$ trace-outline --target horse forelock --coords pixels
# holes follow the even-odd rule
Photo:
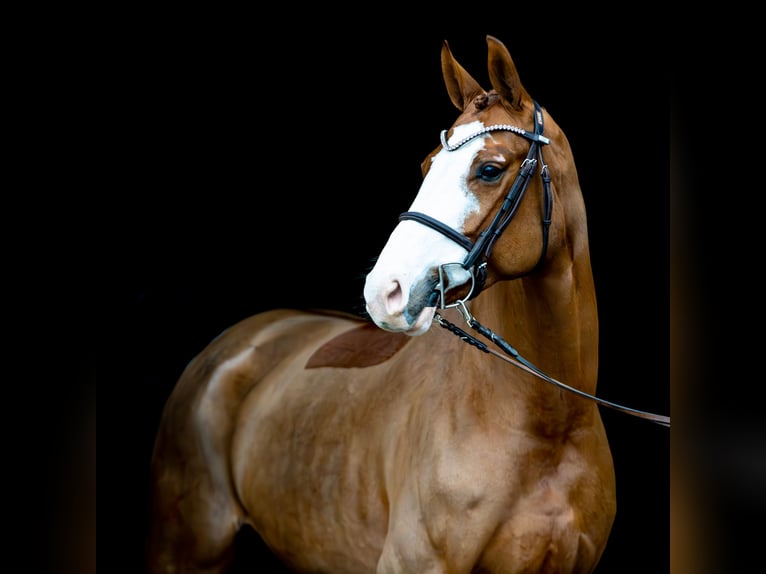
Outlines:
[[[491,95],[498,95],[493,92],[492,94],[488,93],[479,94],[473,101],[474,106],[477,111],[481,111],[487,108],[490,102]]]

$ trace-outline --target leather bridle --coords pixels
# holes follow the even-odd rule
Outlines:
[[[542,225],[542,250],[535,268],[539,266],[544,259],[547,250],[552,208],[552,196],[548,166],[543,161],[542,146],[550,143],[550,139],[543,135],[544,126],[542,109],[535,100],[534,133],[515,126],[504,124],[498,124],[485,127],[453,144],[448,144],[446,137],[447,130],[442,131],[441,138],[443,149],[450,152],[455,150],[475,138],[494,131],[509,131],[528,139],[531,143],[526,157],[519,168],[519,172],[509,189],[503,202],[489,226],[481,232],[474,243],[468,237],[440,221],[424,213],[408,211],[400,214],[399,220],[413,220],[432,228],[464,247],[469,252],[460,265],[471,274],[472,284],[471,290],[466,299],[474,298],[483,288],[486,280],[488,260],[495,243],[515,215],[528,187],[533,172],[538,163],[541,165],[540,174],[543,182],[544,198]],[[446,307],[444,279],[440,280],[438,287],[441,295],[440,301],[441,309]]]

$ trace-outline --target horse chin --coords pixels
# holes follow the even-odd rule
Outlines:
[[[430,330],[437,307],[435,306],[424,306],[418,313],[413,322],[410,321],[414,314],[405,312],[385,319],[380,318],[375,314],[370,306],[367,306],[367,313],[376,325],[380,328],[388,332],[405,334],[411,336],[419,336]]]
[[[415,322],[404,333],[410,336],[420,336],[429,330],[432,324],[436,309],[436,307],[425,307],[420,313]]]

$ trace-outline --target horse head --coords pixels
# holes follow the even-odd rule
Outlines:
[[[442,45],[441,58],[442,70],[449,97],[461,113],[449,130],[443,131],[441,144],[422,162],[423,182],[408,212],[404,212],[366,279],[364,290],[367,312],[377,325],[386,330],[420,336],[430,328],[437,307],[474,297],[497,281],[527,275],[548,264],[553,247],[562,243],[564,220],[561,211],[551,209],[562,181],[578,182],[567,138],[543,108],[534,101],[522,84],[515,65],[506,47],[492,36],[487,36],[490,90],[486,90],[456,61],[446,41]],[[577,219],[585,220],[579,192],[566,202],[577,210]]]

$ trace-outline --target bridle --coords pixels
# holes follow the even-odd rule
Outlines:
[[[547,249],[552,207],[552,196],[548,166],[543,161],[542,146],[550,143],[550,139],[543,135],[543,114],[540,105],[535,100],[535,120],[534,133],[515,126],[504,124],[498,124],[485,127],[453,144],[448,144],[446,137],[447,130],[441,131],[441,140],[444,150],[451,152],[477,137],[493,131],[509,131],[528,139],[531,143],[526,157],[519,168],[519,172],[509,189],[503,202],[489,226],[479,234],[475,243],[466,236],[435,218],[419,212],[405,212],[399,215],[399,220],[413,220],[432,228],[464,247],[469,252],[460,265],[471,274],[471,289],[465,299],[470,299],[478,295],[483,288],[486,280],[487,263],[495,243],[515,215],[528,187],[532,174],[538,162],[541,166],[540,173],[543,182],[544,198],[542,225],[542,250],[535,269],[544,261]],[[445,286],[443,265],[441,267],[438,288],[440,292],[441,308],[446,308]]]
[[[670,427],[670,417],[629,408],[597,397],[563,383],[551,377],[521,356],[514,348],[495,333],[478,322],[470,313],[465,302],[477,296],[485,285],[488,261],[495,243],[515,215],[528,187],[534,169],[539,162],[544,192],[542,226],[542,252],[533,270],[540,266],[545,257],[547,251],[553,199],[551,190],[549,170],[543,159],[542,146],[550,143],[550,139],[543,135],[543,113],[538,103],[534,100],[534,133],[515,126],[503,124],[487,126],[452,144],[447,143],[447,129],[441,132],[442,149],[451,152],[477,137],[493,131],[509,131],[530,140],[530,148],[502,204],[489,226],[481,232],[474,243],[468,237],[440,221],[424,213],[407,211],[399,215],[399,221],[413,220],[436,230],[465,248],[468,252],[462,263],[450,263],[439,266],[439,309],[456,307],[468,325],[500,348],[504,355],[490,349],[484,343],[445,319],[437,312],[434,317],[438,323],[464,341],[484,352],[492,354],[550,383],[607,407]],[[446,304],[445,266],[458,265],[470,273],[471,287],[466,297],[451,304]]]

